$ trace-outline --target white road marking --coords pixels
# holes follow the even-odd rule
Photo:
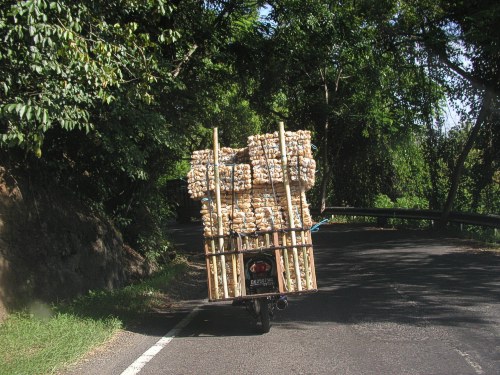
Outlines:
[[[197,314],[201,306],[197,306],[172,329],[167,333],[151,347],[146,351],[138,358],[126,369],[120,375],[135,375],[139,373],[146,364],[150,361],[168,344],[181,332],[181,330],[187,326]]]
[[[452,346],[454,350],[462,356],[467,363],[467,364],[471,366],[475,372],[475,373],[479,375],[484,374],[484,372],[482,368],[477,362],[473,360],[471,355],[456,348]],[[396,285],[391,284],[391,287],[407,302],[414,307],[418,309],[418,304],[414,301],[409,298],[406,294],[398,289]],[[432,325],[427,318],[423,317],[422,319],[427,325]]]
[[[458,349],[455,349],[465,360],[474,370],[478,375],[483,374],[484,372],[481,366],[471,358],[471,355]]]

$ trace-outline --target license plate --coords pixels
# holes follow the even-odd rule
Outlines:
[[[254,279],[250,280],[250,286],[274,286],[274,282],[273,278],[260,278],[258,279]]]

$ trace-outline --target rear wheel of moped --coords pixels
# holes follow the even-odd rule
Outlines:
[[[270,331],[271,323],[269,307],[267,298],[262,298],[257,301],[260,305],[260,319],[261,323],[260,330],[263,333],[267,333]]]

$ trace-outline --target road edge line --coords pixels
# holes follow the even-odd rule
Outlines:
[[[147,350],[128,367],[120,375],[135,375],[139,373],[146,364],[150,361],[167,345],[190,323],[197,314],[201,307],[202,306],[197,306],[186,316],[173,328],[169,331],[152,346]]]

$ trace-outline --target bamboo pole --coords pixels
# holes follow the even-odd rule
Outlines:
[[[238,253],[238,259],[240,267],[240,272],[239,276],[240,280],[240,284],[241,296],[246,296],[246,284],[244,270],[244,258],[242,253]],[[242,251],[243,247],[242,241],[240,236],[239,235],[236,239],[236,246],[238,251]]]
[[[218,278],[217,261],[217,257],[213,255],[212,260],[212,261],[214,269],[213,273],[214,277],[214,295],[215,299],[219,299],[219,287]],[[210,241],[211,246],[212,254],[215,254],[216,252],[215,242],[212,237]],[[207,268],[207,271],[210,272],[210,268]],[[208,267],[210,264],[210,262],[208,262]]]
[[[210,229],[212,236],[214,233],[214,228],[212,214],[212,200],[210,195],[209,182],[209,163],[207,163],[206,174],[206,181],[208,200],[208,206],[210,218]],[[219,287],[218,278],[217,261],[217,257],[214,255],[211,259],[213,264],[214,290],[214,296],[210,295],[210,299],[216,298],[214,299],[219,299]],[[215,241],[212,237],[210,240],[210,245],[211,253],[215,255],[216,251]],[[211,258],[207,258],[207,272],[210,276],[212,274],[210,270],[210,259]]]
[[[220,184],[219,173],[219,157],[218,128],[215,127],[213,133],[213,139],[214,174],[215,184],[216,204],[217,220],[218,244],[219,244],[218,251],[220,252],[224,251],[223,225],[222,221],[221,208]],[[226,271],[225,256],[221,254],[220,259],[222,272],[222,278],[224,298],[228,298],[228,288]]]
[[[283,248],[283,258],[285,271],[285,275],[287,284],[287,291],[291,292],[291,283],[290,270],[288,252],[287,248]],[[287,238],[286,233],[282,233],[282,242],[283,246],[287,246]]]
[[[257,249],[258,247],[259,249],[259,240],[257,235],[254,239],[253,244],[253,248]]]
[[[317,283],[315,270],[314,257],[314,253],[312,243],[311,231],[309,229],[306,234],[307,236],[307,243],[311,245],[312,246],[308,248],[308,253],[310,256],[310,264],[312,276],[312,283],[313,283],[312,287],[317,290]]]
[[[238,276],[237,271],[237,261],[236,254],[231,255],[232,267],[232,271],[234,290],[234,297],[238,297],[240,295],[239,292]],[[234,188],[234,172],[235,166],[233,162],[231,180],[232,181],[231,185],[232,191],[232,200],[231,204],[232,208],[231,220],[235,219],[234,218],[235,193]],[[228,241],[232,244],[232,241],[231,237],[229,237]],[[230,248],[232,248],[232,245],[231,246],[230,244]]]
[[[279,292],[281,293],[285,293],[286,291],[284,287],[284,273],[282,264],[281,259],[282,256],[280,251],[279,250],[275,250],[275,256],[277,272],[278,284]],[[275,247],[279,247],[279,237],[277,232],[273,232],[273,237],[272,239],[274,248]],[[266,242],[269,242],[269,234],[266,234]]]
[[[239,297],[240,293],[238,280],[238,276],[237,263],[236,258],[237,260],[236,254],[232,254],[232,271],[233,277],[234,293],[234,297]]]
[[[304,191],[302,186],[301,179],[302,178],[301,174],[300,155],[297,155],[297,171],[299,188],[300,200],[300,224],[302,228],[300,232],[300,238],[301,244],[305,244],[304,220],[303,209],[303,203],[302,196]],[[306,285],[306,289],[309,290],[311,289],[311,283],[309,271],[308,250],[304,247],[302,247],[302,251],[305,273]]]
[[[284,127],[284,123],[279,121],[279,131],[280,145],[283,179],[285,190],[287,205],[288,217],[289,225],[290,229],[294,228],[294,218],[288,174],[287,158],[286,151],[286,145]],[[296,279],[297,290],[302,292],[302,283],[301,281],[298,254],[296,246],[296,235],[295,231],[291,231],[292,250]]]
[[[209,295],[209,299],[212,300],[214,299],[214,295],[212,295],[212,284],[210,268],[210,259],[207,255],[206,260],[207,274],[208,287]],[[211,254],[210,253],[212,252],[209,249],[207,242],[207,240],[205,240],[204,243],[204,247],[205,255]]]
[[[309,271],[310,267],[309,265],[308,254],[308,250],[306,247],[302,247],[302,251],[304,264],[306,283],[306,289],[308,290],[312,289],[311,284],[311,279]],[[301,244],[305,244],[305,232],[302,230],[300,233],[301,240]]]

